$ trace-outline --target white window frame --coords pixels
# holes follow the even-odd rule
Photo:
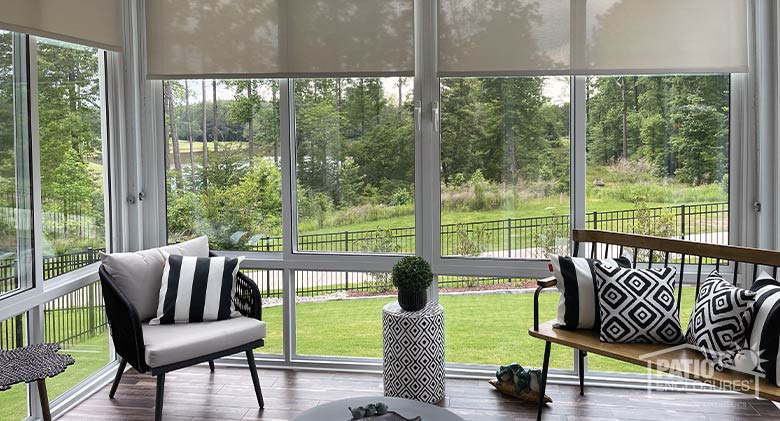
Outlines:
[[[98,281],[98,262],[44,281],[42,247],[43,242],[42,215],[40,144],[38,111],[37,36],[14,33],[15,43],[20,46],[20,57],[14,71],[17,82],[25,86],[28,115],[24,116],[28,120],[30,149],[30,184],[32,188],[32,198],[31,221],[33,229],[33,267],[29,276],[33,283],[32,287],[0,297],[0,321],[21,314],[25,315],[27,325],[26,338],[27,344],[42,343],[45,337],[45,327],[44,306],[49,302]],[[109,363],[49,403],[53,417],[60,414],[90,395],[93,388],[100,387],[111,377],[115,362],[113,344],[109,342]],[[115,53],[99,50],[99,67],[101,106],[101,122],[103,159],[106,163],[111,151],[110,134],[116,132],[116,120],[108,115],[110,101],[108,79],[115,69],[106,65]],[[111,212],[113,200],[112,175],[108,170],[110,163],[103,172],[104,204],[107,214],[106,221],[113,221],[115,217]],[[27,385],[27,395],[28,413],[31,418],[41,418],[41,409],[37,388],[33,385]],[[110,251],[113,243],[112,226],[106,223],[105,245]]]
[[[415,125],[415,221],[416,253],[430,261],[435,275],[486,276],[540,278],[550,275],[546,261],[534,259],[512,259],[441,256],[440,174],[438,165],[425,165],[431,162],[439,162],[440,152],[439,134],[435,126],[433,108],[439,101],[439,80],[436,69],[436,34],[437,0],[415,0],[415,50],[414,105],[420,109],[419,120]],[[258,354],[259,364],[270,367],[288,368],[381,371],[381,360],[373,358],[310,356],[297,354],[296,346],[295,272],[308,270],[369,272],[374,271],[390,271],[401,255],[297,251],[296,177],[294,161],[294,92],[292,79],[280,79],[280,134],[282,175],[282,252],[249,252],[227,251],[222,254],[231,256],[246,255],[243,268],[282,270],[283,286],[283,353],[279,355]],[[166,241],[165,176],[162,160],[164,140],[161,105],[162,81],[146,81],[136,77],[133,82],[138,89],[135,101],[143,103],[142,115],[149,117],[140,123],[139,132],[152,133],[153,144],[143,140],[144,147],[134,150],[129,146],[125,150],[138,155],[137,161],[157,165],[155,169],[143,164],[144,171],[152,171],[155,175],[142,182],[147,197],[155,197],[155,204],[143,201],[144,215],[154,215],[152,223],[145,224],[143,232],[147,233],[138,243],[147,247],[163,245]],[[739,206],[751,193],[742,187],[754,176],[742,170],[752,155],[752,123],[747,117],[752,93],[748,75],[731,75],[729,242],[735,244],[750,244],[752,238],[746,234],[744,228],[753,215],[748,206]],[[570,80],[571,178],[570,214],[573,228],[585,228],[585,159],[586,131],[585,76],[572,76]],[[646,384],[647,377],[630,374],[589,372],[589,381],[607,384]],[[489,373],[489,368],[484,365],[447,363],[448,375],[468,375]],[[574,379],[577,360],[572,352],[573,370],[552,370],[551,378]],[[143,39],[143,14],[134,21],[134,34]],[[127,231],[139,226],[140,219],[123,220]],[[227,364],[241,364],[241,356],[223,359]],[[439,299],[435,281],[429,292],[431,299]],[[518,334],[523,334],[526,327],[518,325]]]

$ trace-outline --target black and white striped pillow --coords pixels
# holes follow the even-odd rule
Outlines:
[[[237,258],[215,257],[197,257],[174,255],[167,255],[162,280],[156,317],[149,322],[153,325],[158,324],[187,323],[222,320],[238,316],[232,299],[235,294],[236,277],[242,257]]]
[[[552,270],[557,281],[557,287],[561,294],[558,306],[558,315],[556,326],[568,329],[599,329],[600,319],[597,286],[595,282],[594,266],[596,262],[602,262],[609,266],[631,268],[631,258],[627,254],[615,259],[608,258],[599,260],[549,254]]]
[[[735,358],[735,365],[742,370],[756,370],[765,374],[767,379],[771,384],[780,385],[780,283],[769,276],[762,273],[749,289],[757,294],[751,312],[751,327],[748,331],[746,349],[740,350]]]

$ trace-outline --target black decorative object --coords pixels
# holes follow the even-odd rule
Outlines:
[[[28,383],[35,381],[37,384],[41,403],[43,419],[49,421],[51,417],[45,383],[46,377],[53,377],[63,372],[70,365],[74,364],[74,360],[70,355],[57,353],[61,347],[57,343],[32,344],[26,347],[4,351],[0,351],[0,391],[7,390],[14,384],[23,382]]]
[[[380,414],[358,418],[353,418],[348,421],[358,421],[356,420],[365,421],[422,421],[421,417],[407,418],[394,411],[390,411],[386,413],[379,415]]]
[[[418,311],[425,307],[427,300],[427,290],[414,291],[404,290],[399,290],[398,295],[398,300],[399,304],[404,310],[411,311]]]
[[[433,279],[433,275],[429,263],[421,257],[417,256],[408,256],[399,260],[394,266],[392,272],[392,281],[398,290],[398,302],[402,309],[409,311],[418,311],[425,307],[427,300],[427,289],[430,285]]]
[[[383,376],[385,396],[408,399],[434,404],[444,398],[445,387],[444,366],[445,357],[444,346],[444,311],[442,306],[436,303],[430,302],[422,310],[414,312],[404,311],[395,301],[384,306],[383,311]]]
[[[370,403],[365,406],[360,406],[355,408],[347,407],[352,415],[352,420],[365,419],[373,419],[377,416],[381,416],[387,414],[388,410],[388,406],[382,402],[375,403]]]

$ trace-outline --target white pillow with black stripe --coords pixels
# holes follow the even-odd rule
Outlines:
[[[774,385],[780,385],[780,283],[767,274],[762,273],[749,289],[756,294],[751,313],[751,325],[747,339],[746,348],[739,351],[735,357],[735,365],[743,371],[753,370],[764,374],[769,382]]]
[[[196,257],[176,255],[168,255],[165,262],[156,317],[149,322],[153,325],[160,324],[189,323],[229,319],[240,315],[233,303],[236,286],[236,278],[243,256],[238,258],[216,257]]]
[[[600,260],[549,254],[552,270],[557,281],[557,288],[561,294],[558,305],[558,316],[555,326],[570,329],[598,329],[600,321],[597,287],[595,282],[594,263],[600,261],[612,266],[631,268],[631,256],[627,253],[616,259],[609,258]]]

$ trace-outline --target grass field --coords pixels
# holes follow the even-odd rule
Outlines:
[[[450,362],[491,365],[497,366],[515,361],[525,366],[536,367],[541,366],[544,342],[529,337],[527,330],[533,323],[533,294],[495,294],[491,295],[443,295],[439,299],[445,310],[446,361]],[[355,300],[346,300],[298,304],[296,308],[298,353],[304,355],[350,356],[381,358],[382,353],[382,339],[381,310],[383,305],[395,299],[386,297]],[[263,310],[263,317],[267,324],[266,345],[261,352],[282,354],[281,307],[272,307]],[[642,368],[593,355],[589,360],[590,370],[629,372],[646,372]],[[551,366],[557,368],[572,368],[572,351],[568,348],[552,346]],[[540,317],[542,321],[553,319],[556,313],[558,293],[551,293],[540,296],[541,310]],[[683,294],[681,323],[685,329],[693,306],[694,288],[684,288]]]
[[[52,401],[74,386],[106,365],[109,361],[109,339],[108,332],[82,340],[78,344],[70,346],[63,346],[62,352],[69,354],[74,358],[75,364],[70,366],[61,374],[46,381],[47,389],[50,400]],[[27,416],[27,409],[26,388],[24,384],[16,384],[10,391],[0,392],[0,421],[17,421]]]

